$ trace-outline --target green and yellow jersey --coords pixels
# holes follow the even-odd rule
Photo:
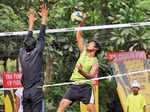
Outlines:
[[[77,62],[76,66],[80,66],[79,65],[81,64],[82,65],[82,69],[85,73],[90,74],[91,69],[93,64],[98,62],[98,59],[96,57],[92,58],[91,59],[88,55],[88,53],[86,50],[82,52]],[[79,73],[77,67],[75,67],[75,68],[71,77],[70,80],[74,81],[87,80],[86,78]],[[86,82],[83,83],[87,84],[92,84],[93,82],[94,81],[90,81]]]

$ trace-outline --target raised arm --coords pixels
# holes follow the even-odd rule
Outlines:
[[[28,33],[27,38],[31,38],[33,34],[32,30],[33,32],[34,22],[38,19],[34,16],[36,15],[32,12],[29,12],[28,14],[29,22],[29,26],[28,31],[29,29]]]
[[[44,39],[46,32],[45,34],[46,27],[47,19],[49,8],[48,8],[44,5],[43,5],[39,8],[41,8],[41,12],[39,12],[39,16],[40,15],[42,19],[41,23],[40,32],[39,34],[37,48],[41,51],[43,51],[45,44],[45,39]]]
[[[38,12],[41,17],[42,17],[42,21],[41,24],[46,25],[47,21],[46,22],[47,19],[49,8],[46,7],[46,5],[41,5],[40,8],[41,8],[41,12]]]
[[[82,31],[80,30],[81,31],[77,31],[76,38],[79,50],[81,51],[79,52],[83,52],[86,48],[84,42],[83,36],[82,35]],[[82,27],[84,25],[86,17],[86,14],[84,12],[84,18],[82,22],[80,23],[79,27]]]

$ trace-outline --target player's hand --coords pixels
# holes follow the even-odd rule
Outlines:
[[[28,11],[28,15],[29,21],[30,23],[34,23],[37,19],[35,16],[34,12],[30,11],[29,13]]]
[[[80,22],[80,27],[84,25],[87,15],[86,17],[86,13],[83,13],[83,17],[84,17],[81,23]]]
[[[82,65],[80,64],[81,65],[77,66],[78,71],[82,71]]]
[[[87,14],[85,13],[83,13],[84,16],[83,21],[85,21],[87,16]]]
[[[46,5],[41,5],[40,8],[41,8],[41,12],[38,12],[41,17],[43,18],[47,18],[48,14],[49,8],[46,7]]]

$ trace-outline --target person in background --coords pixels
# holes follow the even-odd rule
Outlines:
[[[21,88],[17,89],[17,91],[15,92],[16,98],[16,108],[15,112],[23,112],[23,107],[22,103],[23,99],[23,88]]]
[[[139,95],[140,85],[135,79],[132,85],[132,94],[130,94],[127,98],[127,112],[146,112],[146,102],[144,96],[143,97],[140,93]]]

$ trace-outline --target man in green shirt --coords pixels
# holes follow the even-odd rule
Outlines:
[[[146,102],[144,97],[140,94],[139,95],[140,85],[135,79],[132,85],[132,89],[133,93],[132,94],[128,96],[127,101],[127,112],[146,112]]]
[[[76,65],[76,66],[71,77],[72,82],[73,81],[77,81],[89,79],[95,78],[96,73],[98,73],[99,63],[98,65],[98,60],[96,57],[99,52],[100,52],[100,48],[99,44],[95,41],[94,40],[89,42],[87,46],[87,48],[84,44],[84,40],[82,36],[82,31],[77,31],[76,37],[77,41],[77,44],[80,51],[80,57],[77,62]],[[76,101],[80,101],[87,105],[88,112],[99,112],[97,111],[96,111],[94,95],[93,89],[91,85],[92,85],[92,81],[88,81],[90,82],[78,83],[74,83],[69,89],[60,103],[59,107],[57,111],[58,112],[64,112],[66,108],[67,107],[72,104],[72,103]],[[83,26],[86,18],[86,14],[84,14],[84,18],[79,27]]]

